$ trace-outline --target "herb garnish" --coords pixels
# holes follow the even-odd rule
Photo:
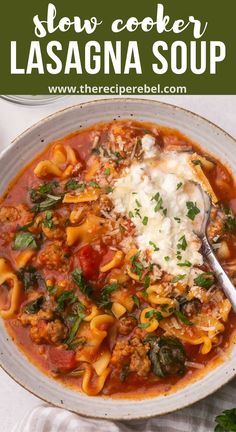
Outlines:
[[[43,221],[43,225],[47,228],[52,229],[54,227],[53,218],[53,212],[51,211],[47,211],[45,218]]]
[[[91,181],[87,184],[91,187],[92,187],[100,189],[100,185],[95,181]]]
[[[28,266],[20,269],[19,270],[17,274],[23,284],[25,290],[27,291],[28,289],[38,287],[40,281],[44,280],[43,279],[42,277],[33,266]]]
[[[196,202],[194,203],[190,201],[188,201],[187,203],[186,201],[187,210],[188,208],[187,217],[190,218],[192,220],[194,220],[198,213],[199,215],[200,211],[196,204]]]
[[[80,190],[82,193],[85,189],[85,184],[83,183],[81,183],[74,179],[70,179],[70,181],[69,179],[65,185],[65,190],[75,190],[80,189]]]
[[[152,197],[151,202],[152,200],[156,201],[156,205],[155,206],[154,211],[157,212],[160,210],[163,210],[163,201],[162,197],[161,197],[159,192],[158,192]]]
[[[178,263],[177,265],[181,267],[191,267],[192,265],[192,263],[191,262],[186,260],[186,261],[182,263]]]
[[[193,322],[192,322],[189,320],[188,319],[182,312],[178,310],[174,310],[173,312],[179,320],[183,322],[185,325],[190,326],[194,325]]]
[[[179,281],[184,279],[186,275],[187,274],[180,274],[176,276],[171,280],[171,283],[175,283],[179,282]]]
[[[43,201],[37,204],[31,208],[31,212],[36,213],[37,213],[48,210],[53,208],[62,201],[64,195],[56,196],[48,194],[46,194],[47,198]]]
[[[44,297],[42,296],[41,296],[27,304],[24,309],[26,313],[31,314],[36,314],[39,310],[44,301]]]
[[[72,317],[74,317],[74,322],[72,326],[68,337],[64,342],[68,345],[70,345],[74,339],[79,329],[80,325],[83,320],[85,316],[84,309],[84,305],[80,302],[78,302],[76,310],[76,314]]]
[[[71,305],[78,301],[78,299],[75,295],[74,291],[70,290],[72,291],[65,291],[59,295],[56,301],[57,302],[58,310],[62,312],[65,309],[66,305]]]
[[[155,252],[160,250],[156,245],[154,242],[150,241],[149,240],[149,244],[152,246],[153,246]]]
[[[148,218],[149,217],[145,216],[142,221],[143,225],[145,225],[146,226],[148,222]]]
[[[215,283],[214,273],[210,272],[204,272],[200,274],[194,279],[194,283],[198,286],[208,289]]]
[[[161,312],[157,310],[153,309],[145,313],[145,318],[154,318],[158,320],[159,321],[161,321],[163,318],[163,316]]]
[[[135,295],[133,295],[132,298],[134,302],[134,303],[139,309],[140,303],[139,298]]]
[[[176,190],[178,190],[182,187],[183,183],[181,182],[180,181],[177,185]]]
[[[118,289],[119,285],[118,283],[113,283],[104,286],[101,291],[101,295],[96,301],[97,305],[98,305],[101,307],[108,309],[110,309],[112,305],[112,303],[110,299],[110,294],[114,291]]]
[[[86,280],[83,275],[82,270],[78,268],[76,268],[72,273],[72,279],[75,284],[80,288],[81,292],[89,297],[91,297],[93,293],[93,290],[91,286]]]
[[[187,243],[185,235],[184,235],[178,240],[177,249],[181,249],[181,250],[185,251],[187,247]]]
[[[16,234],[12,247],[13,250],[24,250],[28,248],[33,249],[37,249],[36,236],[29,232],[19,232],[21,233],[16,233]]]
[[[132,264],[131,271],[139,276],[139,280],[141,280],[142,276],[143,269],[143,265],[139,260],[140,252],[138,252],[130,258],[130,260]]]

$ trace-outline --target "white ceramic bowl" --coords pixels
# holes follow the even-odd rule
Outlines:
[[[236,156],[234,139],[218,127],[206,120],[190,112],[174,106],[153,101],[134,99],[108,99],[75,106],[59,112],[43,120],[19,136],[0,156],[0,195],[4,192],[11,179],[38,153],[49,143],[83,127],[102,121],[109,121],[115,119],[136,119],[142,121],[149,121],[178,129],[209,152],[213,153],[219,158],[230,165],[236,172]],[[192,383],[172,394],[141,400],[121,400],[99,397],[91,397],[63,386],[59,383],[45,375],[26,359],[9,337],[5,329],[3,321],[0,319],[0,361],[4,370],[21,385],[39,397],[53,404],[73,411],[85,416],[100,418],[127,419],[145,418],[170,412],[187,406],[205,397],[216,390],[236,375],[235,369],[236,355],[236,346],[232,352],[230,358],[197,381]]]

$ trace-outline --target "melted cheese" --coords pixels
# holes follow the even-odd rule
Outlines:
[[[191,200],[200,209],[202,205],[202,200],[199,188],[188,181],[196,179],[189,163],[189,155],[185,153],[179,154],[173,153],[162,153],[158,158],[133,164],[125,170],[124,175],[116,181],[111,196],[114,203],[114,211],[129,216],[136,227],[136,242],[140,251],[149,251],[151,255],[151,261],[160,266],[162,270],[172,274],[189,274],[191,267],[178,265],[189,261],[192,266],[202,265],[203,261],[202,256],[199,252],[200,242],[194,232],[194,224],[201,215],[196,216],[194,222],[187,216],[188,210],[186,203]],[[184,235],[188,246],[184,250],[177,247]],[[162,199],[160,207],[157,211],[158,197]],[[150,242],[154,243],[159,250],[155,251],[153,246]],[[177,250],[180,255],[182,259],[177,259]]]

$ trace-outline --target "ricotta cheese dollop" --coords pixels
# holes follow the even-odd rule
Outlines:
[[[196,179],[190,165],[188,153],[160,153],[156,159],[146,159],[139,163],[134,163],[124,171],[123,176],[116,181],[111,195],[114,205],[114,211],[129,217],[135,225],[135,241],[140,251],[149,251],[152,262],[159,265],[162,270],[173,275],[184,274],[188,275],[192,267],[203,264],[203,258],[199,251],[201,244],[194,232],[194,225],[201,214],[202,202],[200,189],[188,181]]]

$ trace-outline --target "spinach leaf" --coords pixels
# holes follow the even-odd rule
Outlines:
[[[41,276],[33,266],[29,266],[19,269],[18,274],[19,279],[20,279],[23,284],[25,290],[27,291],[28,289],[38,287],[40,279],[41,280],[43,280],[42,276]]]
[[[43,296],[42,296],[30,302],[26,305],[24,309],[26,313],[31,314],[36,314],[38,312],[44,301],[45,300]]]
[[[75,284],[80,288],[81,292],[89,297],[91,297],[93,293],[93,290],[91,286],[86,280],[83,275],[82,270],[78,268],[76,268],[72,273],[72,279]]]
[[[58,185],[59,185],[57,181],[51,181],[53,182],[49,182],[41,184],[38,188],[32,188],[30,191],[30,197],[32,202],[34,203],[38,203],[44,200],[47,194],[51,194],[54,193],[54,189],[58,187]]]
[[[73,341],[79,329],[80,325],[83,320],[85,316],[84,311],[84,306],[80,301],[77,306],[77,314],[73,316],[75,318],[68,337],[65,341],[66,344],[70,345]]]
[[[53,208],[62,201],[64,195],[56,196],[48,194],[47,194],[45,200],[37,204],[31,208],[31,212],[36,213],[37,213],[48,210]]]
[[[183,375],[185,372],[185,364],[186,356],[184,348],[182,344],[179,339],[171,336],[150,336],[143,341],[149,343],[150,345],[149,357],[151,361],[153,373],[159,377],[163,377],[173,375]]]
[[[57,301],[58,311],[63,312],[66,306],[66,305],[70,305],[78,301],[78,298],[75,296],[74,291],[70,290],[72,291],[65,291],[61,294],[58,297],[56,301]]]
[[[24,250],[28,248],[33,249],[37,249],[36,237],[31,233],[29,232],[19,232],[21,233],[17,233],[13,242],[12,249],[15,250]]]

